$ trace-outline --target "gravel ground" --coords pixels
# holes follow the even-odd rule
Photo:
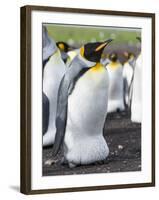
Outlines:
[[[132,123],[130,119],[130,113],[127,111],[119,113],[113,113],[108,115],[106,121],[104,128],[104,136],[110,149],[110,153],[107,159],[101,163],[97,163],[89,165],[82,166],[78,166],[72,169],[69,168],[68,165],[63,165],[59,162],[53,165],[49,166],[44,165],[44,163],[47,159],[51,158],[52,147],[43,149],[43,176],[60,175],[80,174],[99,173],[121,172],[136,171],[141,171],[141,124],[136,123]],[[61,155],[60,151],[57,157],[60,161]]]

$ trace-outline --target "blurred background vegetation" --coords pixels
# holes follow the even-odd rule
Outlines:
[[[107,47],[105,51],[107,53],[111,53],[112,51],[116,51],[123,61],[121,53],[122,54],[123,51],[128,51],[132,52],[137,55],[139,54],[141,45],[139,41],[135,38],[137,37],[141,37],[141,29],[120,28],[116,27],[102,27],[82,26],[63,25],[49,24],[42,24],[46,26],[49,34],[56,42],[61,41],[63,41],[76,48],[78,48],[84,44],[88,42],[104,41],[110,38],[114,40],[113,41],[110,46]]]
[[[106,39],[111,38],[115,40],[115,42],[119,44],[124,43],[131,44],[129,43],[136,44],[139,42],[136,39],[137,36],[141,37],[141,30],[139,29],[130,29],[120,28],[102,27],[74,26],[66,25],[68,26],[60,25],[46,24],[49,34],[55,41],[63,41],[69,43],[70,45],[77,44],[75,45],[79,44],[80,45],[85,43],[88,42],[102,41]]]

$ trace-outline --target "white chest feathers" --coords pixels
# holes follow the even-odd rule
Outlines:
[[[128,106],[130,106],[130,104],[132,96],[132,92],[133,76],[134,70],[132,66],[127,62],[126,62],[123,67],[123,73],[124,89],[124,96],[125,104]]]
[[[114,112],[118,110],[122,111],[123,110],[124,110],[123,92],[123,78],[122,73],[123,69],[121,64],[118,62],[112,62],[105,67],[108,69],[109,79],[109,86],[108,103],[108,112]]]
[[[96,161],[105,159],[108,156],[109,150],[105,140],[103,136],[103,128],[107,112],[108,87],[109,82],[108,77],[107,71],[102,64],[91,69],[90,69],[84,74],[80,77],[76,83],[73,91],[69,97],[68,102],[68,109],[67,122],[64,142],[66,147],[65,156],[69,164],[72,163],[76,165],[81,164],[88,164]]]
[[[66,68],[65,64],[64,63],[61,58],[60,53],[58,50],[53,56],[51,56],[49,60],[46,64],[44,68],[43,81],[43,91],[48,98],[50,107],[49,110],[49,120],[47,132],[44,134],[43,139],[43,146],[47,146],[53,144],[55,136],[56,131],[55,124],[56,113],[57,101],[57,96],[60,82],[65,72]]]
[[[131,119],[133,122],[137,122],[141,123],[142,119],[142,56],[140,55],[137,60],[136,63],[134,71],[133,89],[132,93],[132,97],[131,112]]]

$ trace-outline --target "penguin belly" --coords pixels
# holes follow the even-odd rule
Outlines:
[[[56,116],[57,98],[60,82],[65,72],[66,68],[66,67],[62,60],[61,61],[60,53],[58,50],[49,60],[45,66],[44,70],[43,81],[43,91],[47,97],[49,101],[49,119],[47,132],[43,135],[43,146],[45,146],[52,145],[54,142],[56,130],[55,123]]]
[[[79,78],[75,85],[74,89],[68,99],[68,103],[67,120],[65,136],[64,141],[64,156],[68,163],[75,165],[89,164],[97,161],[106,159],[109,153],[109,150],[106,142],[103,136],[103,128],[107,112],[108,88],[108,83],[109,83],[106,69],[103,66],[102,69],[98,71],[93,71],[93,68],[87,71],[83,76]]]
[[[124,93],[124,97],[125,103],[128,107],[131,100],[131,93],[130,95],[131,88],[129,87],[132,87],[133,69],[132,67],[129,63],[125,63],[123,67],[123,78],[124,84],[123,82],[124,86],[124,91],[123,91]]]
[[[124,110],[123,92],[123,80],[122,71],[122,67],[121,65],[114,69],[109,68],[109,64],[107,68],[108,69],[109,79],[109,85],[108,102],[108,112],[116,112],[118,110],[122,111],[123,110]]]
[[[142,119],[142,60],[141,55],[140,55],[137,60],[136,62],[134,74],[133,88],[132,95],[131,114],[131,120],[134,122],[141,123]]]

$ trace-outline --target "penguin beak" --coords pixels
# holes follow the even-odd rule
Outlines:
[[[99,45],[95,50],[96,53],[98,51],[105,48],[112,40],[113,39],[109,39]]]

